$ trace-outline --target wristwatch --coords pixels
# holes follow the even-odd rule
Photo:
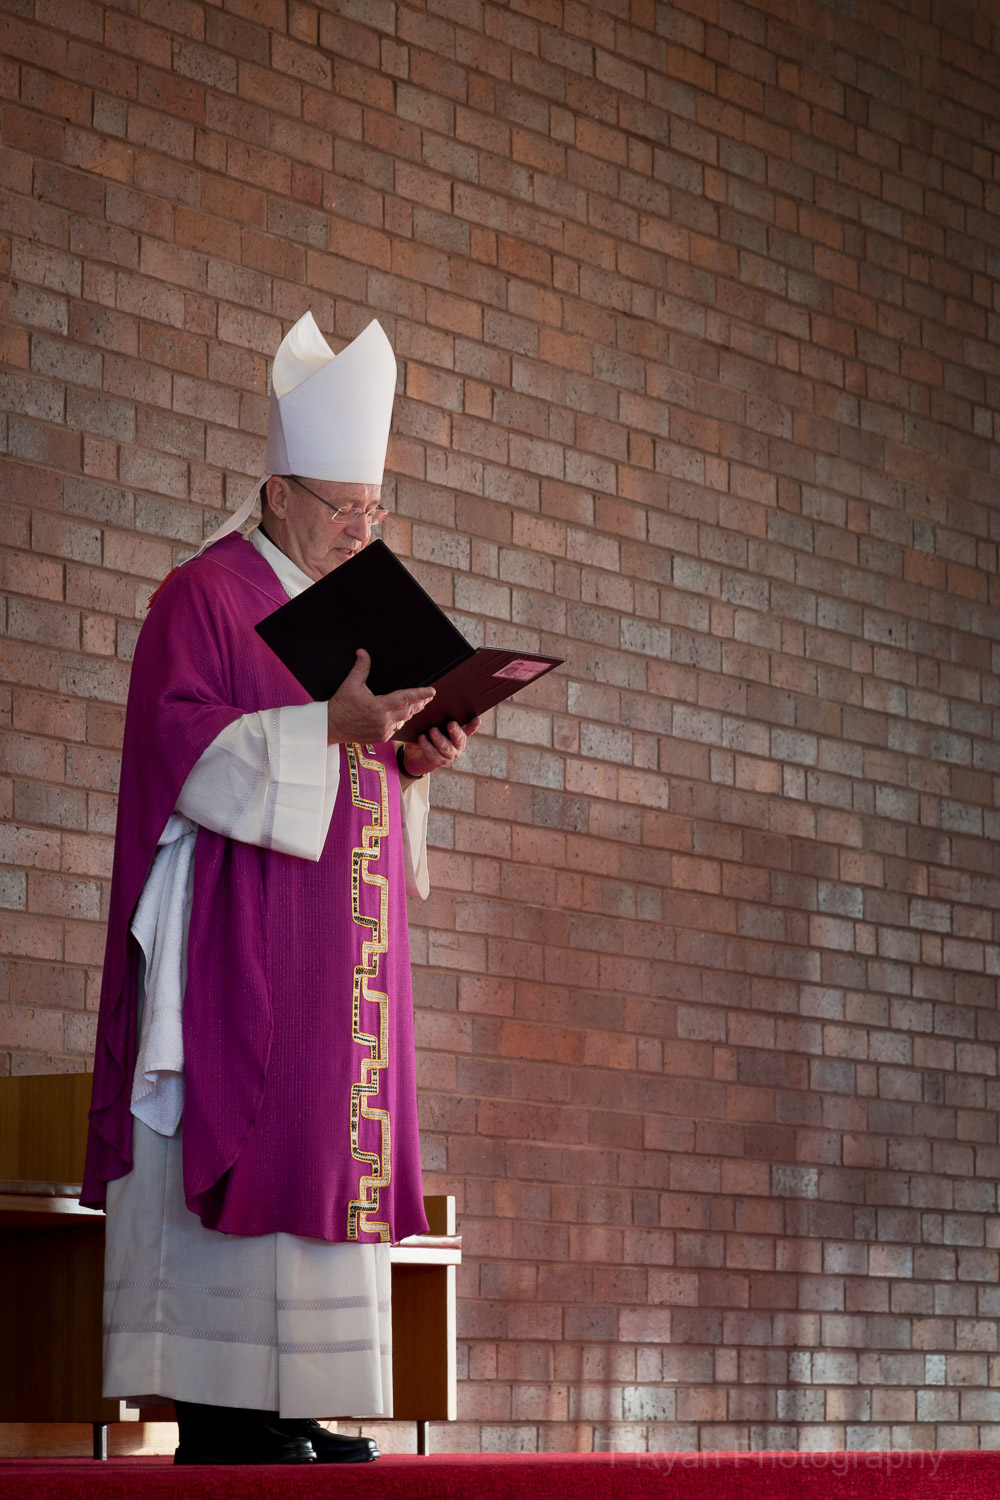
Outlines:
[[[397,766],[401,775],[412,781],[422,779],[428,773],[421,773],[418,775],[414,775],[407,770],[405,763],[405,746],[399,745],[396,754]]]

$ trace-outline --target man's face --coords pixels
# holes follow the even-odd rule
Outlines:
[[[371,538],[372,526],[383,518],[380,502],[381,486],[297,477],[273,477],[267,484],[268,512],[266,529],[272,540],[313,580],[320,579],[363,548]]]

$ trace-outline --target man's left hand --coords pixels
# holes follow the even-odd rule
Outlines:
[[[447,724],[447,734],[436,728],[420,735],[416,741],[406,743],[403,748],[403,763],[407,774],[415,779],[437,769],[454,764],[464,751],[468,738],[478,730],[481,720],[477,717],[462,726],[453,720]]]

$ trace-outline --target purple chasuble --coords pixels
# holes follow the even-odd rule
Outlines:
[[[341,779],[330,829],[318,863],[244,843],[198,828],[184,1000],[185,1100],[182,1138],[186,1202],[206,1227],[244,1236],[280,1231],[334,1242],[396,1240],[425,1229],[420,1172],[401,808],[397,767],[391,745],[341,747]],[[252,627],[286,600],[272,569],[248,541],[231,535],[176,571],[163,586],[140,633],[131,675],[83,1203],[102,1207],[107,1182],[130,1171],[132,1158],[131,1088],[137,1049],[136,996],[139,953],[129,925],[161,835],[189,772],[224,727],[246,713],[311,701],[304,691]]]

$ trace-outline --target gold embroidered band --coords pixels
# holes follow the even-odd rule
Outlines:
[[[389,1240],[389,1224],[378,1220],[380,1190],[390,1184],[391,1171],[390,1113],[369,1103],[379,1093],[380,1075],[388,1065],[388,996],[377,987],[381,957],[388,949],[388,880],[375,872],[384,839],[389,833],[389,802],[386,769],[370,746],[345,745],[353,804],[369,814],[369,823],[362,829],[361,844],[352,849],[352,912],[354,923],[370,930],[362,945],[362,959],[353,972],[352,1041],[368,1051],[361,1063],[360,1081],[351,1086],[351,1146],[353,1158],[369,1167],[359,1182],[359,1196],[348,1204],[347,1240],[354,1241],[362,1234],[376,1234],[381,1241]],[[377,1151],[362,1150],[358,1134],[361,1118],[378,1123],[381,1139]],[[360,897],[362,883],[378,891],[378,915],[369,917],[361,912]],[[378,1034],[361,1029],[361,1000],[378,1007]],[[376,773],[377,801],[361,795],[360,771]]]

